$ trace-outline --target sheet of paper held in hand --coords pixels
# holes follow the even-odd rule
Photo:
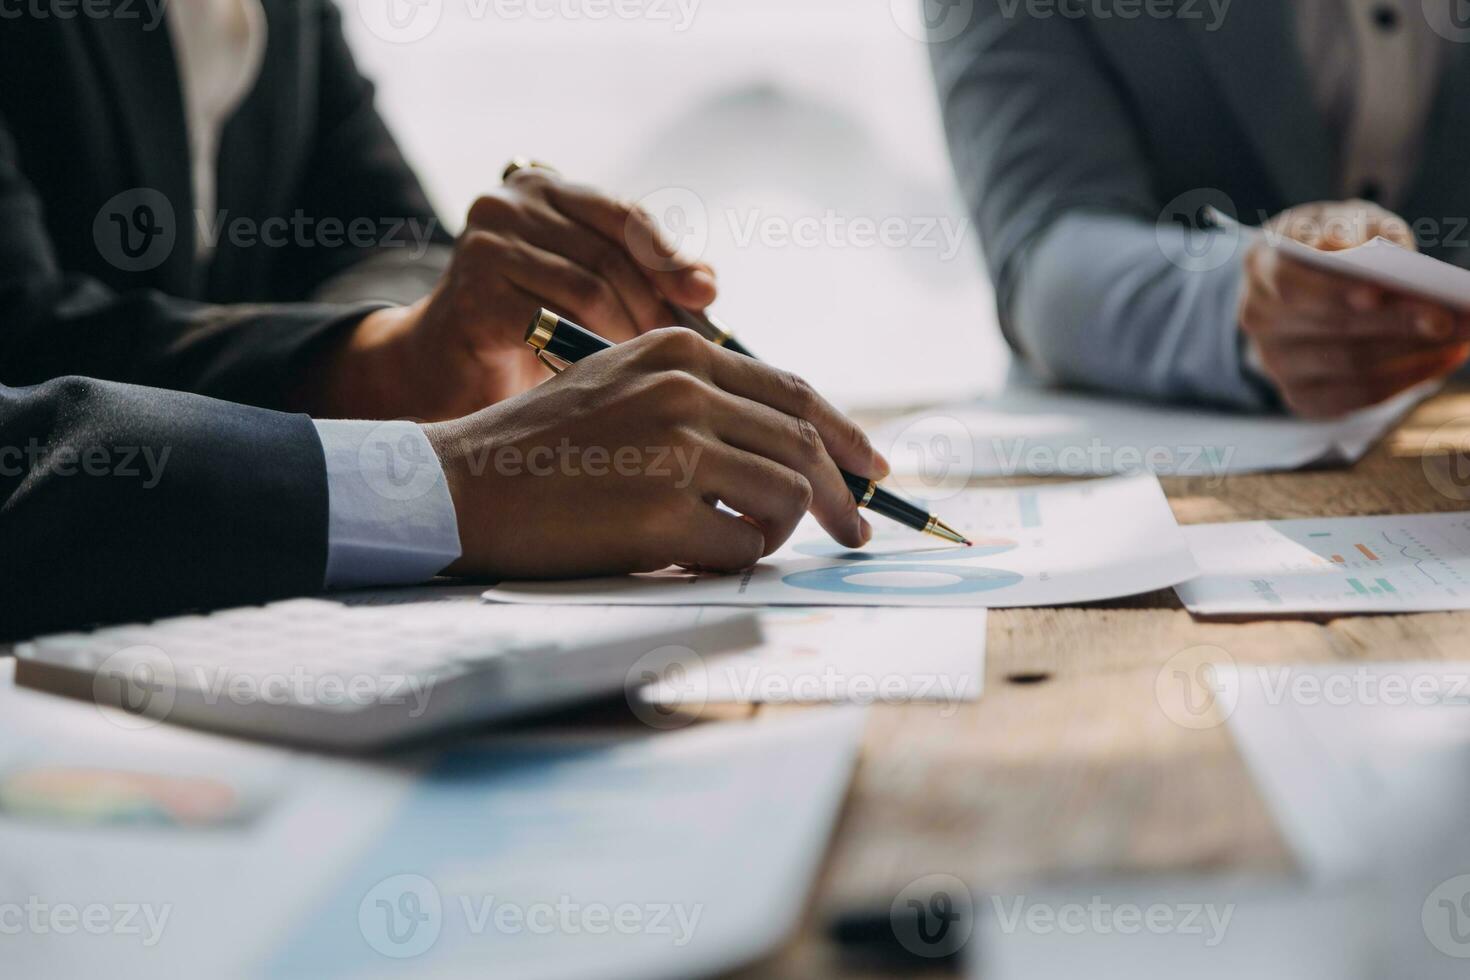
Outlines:
[[[1400,613],[1470,609],[1470,513],[1305,519],[1189,526],[1183,530],[1202,572],[1199,577],[1176,588],[1179,597],[1193,614],[1211,616],[1316,613]]]
[[[1358,461],[1395,422],[1437,387],[1435,383],[1419,386],[1380,405],[1338,420],[1319,422],[1279,416],[1252,415],[1063,392],[1023,383],[1009,386],[993,399],[938,407],[901,418],[879,429],[873,440],[894,466],[893,488],[919,495],[948,481],[973,476],[1066,476],[1075,478],[1142,472],[1164,476],[1221,477],[1232,474],[1296,469],[1316,465],[1347,465]]]
[[[1291,239],[1272,236],[1270,244],[1296,260],[1328,272],[1359,279],[1394,290],[1436,301],[1454,309],[1470,312],[1470,271],[1403,247],[1381,237],[1355,247],[1338,251],[1319,250]]]
[[[836,544],[810,518],[800,526],[790,542],[753,568],[734,575],[695,574],[675,568],[655,573],[573,581],[505,583],[484,593],[488,601],[584,604],[830,605],[1018,607],[1074,604],[1142,593],[1175,585],[1198,572],[1156,477],[1144,475],[1070,484],[960,491],[928,505],[975,543],[974,547],[953,546],[875,517],[875,538],[865,550],[853,551]]]
[[[1298,261],[1327,272],[1360,280],[1400,292],[1433,300],[1456,309],[1470,311],[1470,271],[1397,244],[1381,236],[1355,247],[1338,250],[1319,249],[1265,228],[1245,225],[1213,207],[1207,207],[1203,216],[1225,232],[1239,235],[1248,242],[1261,241]]]

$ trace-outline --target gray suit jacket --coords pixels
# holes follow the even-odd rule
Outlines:
[[[933,65],[957,176],[976,223],[997,295],[1001,324],[1011,345],[1041,374],[1055,381],[1163,399],[1199,401],[1246,409],[1273,408],[1273,393],[1243,365],[1236,317],[1244,251],[1231,236],[1202,227],[1200,205],[1214,203],[1252,225],[1294,204],[1337,198],[1335,139],[1316,112],[1285,0],[1235,3],[1177,0],[1168,19],[1139,16],[1148,6],[1110,0],[1037,6],[1022,0],[975,0],[973,16],[962,33],[933,45]],[[1425,252],[1470,267],[1470,54],[1455,45],[1428,122],[1419,173],[1399,210],[1412,223]]]

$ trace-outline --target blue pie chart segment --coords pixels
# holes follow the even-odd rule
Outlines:
[[[973,547],[960,547],[942,546],[931,548],[910,548],[891,551],[850,549],[831,541],[813,541],[795,545],[794,550],[810,556],[848,561],[921,562],[947,561],[992,556],[1015,550],[1018,546],[1017,541],[1001,538],[983,538],[975,541]]]
[[[796,572],[783,577],[782,581],[791,587],[820,592],[875,596],[933,596],[970,594],[1006,588],[1024,581],[1024,576],[1008,570],[953,566],[857,562]]]

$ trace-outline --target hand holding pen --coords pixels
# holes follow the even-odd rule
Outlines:
[[[826,484],[834,472],[858,508],[868,508],[913,529],[956,544],[971,545],[965,537],[926,510],[878,486],[878,481],[886,472],[869,477],[828,466],[820,466]],[[526,341],[550,369],[559,372],[561,364],[570,364],[614,347],[609,341],[548,310],[541,309],[527,330]],[[813,456],[830,464],[819,428],[807,419],[816,415],[826,419],[829,427],[836,423],[844,441],[867,446],[867,440],[856,427],[795,376],[772,371],[773,376],[786,379],[782,385],[789,390],[782,400],[791,417],[778,424],[797,425]],[[716,345],[730,351],[737,344],[728,331],[704,315],[685,312],[691,329]],[[726,375],[759,375],[771,369],[755,367],[759,362],[741,345],[739,354],[722,352]],[[741,407],[751,412],[750,424],[757,428],[765,421],[762,410],[770,407],[749,402]],[[866,540],[872,530],[862,521]],[[867,451],[875,459],[880,457],[869,446]],[[848,542],[827,527],[841,543]],[[734,500],[726,503],[741,508]],[[815,509],[821,521],[821,509]]]

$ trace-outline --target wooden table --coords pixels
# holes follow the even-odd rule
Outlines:
[[[1241,664],[1464,658],[1470,613],[1228,623],[1197,623],[1168,591],[1078,608],[999,610],[991,612],[984,696],[961,707],[922,704],[873,708],[864,753],[807,920],[788,948],[747,975],[801,978],[873,975],[839,962],[825,929],[833,916],[856,907],[884,908],[912,880],[937,871],[958,875],[980,890],[1001,889],[1043,874],[1248,871],[1289,874],[1293,861],[1224,727],[1185,727],[1172,720],[1185,691],[1156,683],[1167,660],[1201,644],[1220,647]],[[1470,479],[1459,493],[1444,478],[1458,461],[1470,474],[1470,458],[1457,458],[1446,447],[1470,447],[1470,395],[1455,391],[1426,403],[1352,469],[1206,479],[1165,479],[1164,485],[1180,523],[1422,512],[1470,509]]]

